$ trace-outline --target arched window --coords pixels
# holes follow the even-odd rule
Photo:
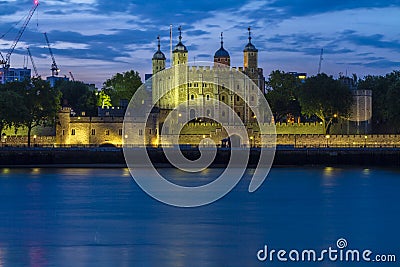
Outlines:
[[[194,100],[194,95],[192,94],[190,98],[192,100]]]
[[[210,100],[210,95],[207,94],[206,96],[206,100]]]

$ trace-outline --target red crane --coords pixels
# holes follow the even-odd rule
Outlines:
[[[1,58],[0,63],[6,71],[10,66],[10,58],[16,46],[25,30],[34,13],[37,8],[39,4],[39,0],[34,0],[34,3],[27,16],[23,24],[13,42],[8,52],[4,58],[0,51]]]

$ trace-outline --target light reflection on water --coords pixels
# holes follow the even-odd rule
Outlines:
[[[39,169],[0,169],[0,266],[252,266],[265,265],[256,261],[255,254],[265,243],[274,248],[324,248],[334,245],[338,237],[346,237],[352,247],[399,253],[398,242],[400,214],[398,189],[400,185],[399,171],[361,168],[274,168],[260,189],[251,195],[246,191],[254,169],[249,171],[233,191],[215,203],[204,207],[188,209],[171,207],[153,200],[139,189],[130,176],[128,169],[93,169],[83,168]],[[209,169],[197,175],[198,179],[190,178],[179,171],[171,169],[160,169],[161,173],[169,175],[171,181],[195,185],[208,182],[221,173],[222,169]],[[287,263],[281,266],[310,266],[306,264],[293,264]],[[337,266],[330,263],[320,263],[312,266]]]

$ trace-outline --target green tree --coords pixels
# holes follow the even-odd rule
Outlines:
[[[299,79],[293,75],[279,70],[275,70],[270,74],[267,82],[268,90],[265,95],[273,113],[276,122],[285,121],[288,116],[300,116],[301,112],[300,105],[297,96],[298,91],[301,85],[301,83]]]
[[[330,127],[334,118],[339,117],[347,118],[353,102],[353,97],[351,91],[339,81],[332,78],[332,76],[327,76],[325,73],[307,78],[299,91],[299,100],[303,114],[310,117],[315,115],[322,121],[325,127],[325,133],[329,133]]]
[[[66,106],[71,107],[73,111],[80,115],[83,111],[87,116],[96,116],[97,112],[97,99],[96,92],[91,90],[88,85],[78,81],[62,81],[56,84],[56,88],[62,93],[61,102],[62,106]]]
[[[399,132],[400,122],[399,110],[400,80],[400,71],[394,71],[383,76],[377,76],[369,75],[359,81],[359,89],[368,90],[372,90],[372,120],[374,132],[381,133]]]
[[[110,96],[105,93],[104,91],[100,91],[99,93],[98,91],[98,99],[97,106],[104,108],[105,107],[112,107],[111,100]]]
[[[142,84],[141,80],[140,75],[137,71],[132,70],[122,73],[117,73],[111,78],[106,80],[103,84],[103,90],[106,94],[110,96],[112,105],[114,106],[118,106],[121,99],[125,99],[130,100],[136,91]]]
[[[21,97],[22,101],[19,110],[19,117],[17,120],[23,127],[27,127],[28,133],[28,147],[31,143],[31,132],[34,127],[41,126],[49,126],[54,124],[56,115],[60,108],[60,99],[61,95],[60,91],[55,88],[51,88],[49,83],[39,78],[32,78],[31,82],[24,82],[18,87],[16,91]]]
[[[19,106],[22,101],[22,97],[12,90],[14,83],[8,83],[5,85],[1,85],[0,88],[0,136],[4,128],[5,129],[14,126],[18,127]]]

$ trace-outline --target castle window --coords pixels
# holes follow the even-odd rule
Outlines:
[[[225,96],[222,95],[221,97],[221,101],[225,101]]]
[[[254,99],[254,96],[251,96],[251,101],[254,101],[255,97]]]
[[[91,131],[91,135],[95,135],[95,131],[96,133],[95,129],[92,129]]]
[[[64,137],[65,133],[65,130],[62,130],[62,134]]]
[[[210,95],[207,94],[206,96],[206,100],[209,100],[210,99]]]
[[[238,96],[236,96],[236,101],[240,101],[240,97]]]
[[[237,112],[237,114],[240,118],[241,113],[239,112]]]
[[[252,90],[254,90],[254,85],[252,85]]]
[[[238,84],[237,87],[238,91],[240,88]]]
[[[71,135],[75,135],[76,133],[75,129],[72,129],[71,131]]]
[[[211,111],[210,110],[206,110],[208,111],[206,112],[207,116],[211,116]]]
[[[254,68],[251,68],[251,72],[254,73]]]
[[[193,94],[190,96],[191,100],[194,100],[194,95]]]
[[[152,132],[152,129],[149,129],[149,133],[151,136]]]
[[[194,83],[194,87],[198,87],[198,83]]]
[[[122,135],[122,131],[123,133],[122,129],[119,129],[118,133],[121,137]]]
[[[109,135],[110,133],[109,129],[108,131],[107,129],[105,132],[105,135]]]
[[[222,117],[225,117],[225,111],[222,111]]]
[[[139,136],[142,136],[143,134],[143,129],[139,129]]]

